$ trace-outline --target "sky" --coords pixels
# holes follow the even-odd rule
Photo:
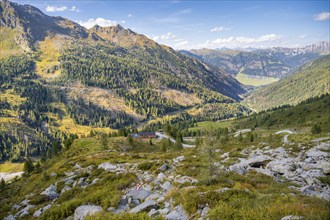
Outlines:
[[[260,0],[256,1],[241,1],[235,0],[229,1],[215,0],[211,1],[185,0],[151,1],[132,1],[124,0],[120,1],[104,0],[50,0],[46,1],[34,0],[12,0],[20,4],[29,4],[37,7],[48,15],[65,17],[89,28],[97,24],[101,26],[109,26],[119,24],[136,32],[145,35],[161,44],[167,45],[177,49],[193,49],[208,48],[212,49],[221,48],[248,48],[289,47],[301,47],[321,41],[329,41],[330,17],[330,0],[290,1],[281,0],[275,1]]]

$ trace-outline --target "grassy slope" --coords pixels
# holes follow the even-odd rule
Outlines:
[[[294,105],[308,98],[324,94],[330,91],[330,55],[318,59],[311,64],[307,64],[291,76],[282,80],[272,84],[259,89],[244,100],[242,104],[246,104],[249,107],[258,111],[259,111],[287,104]]]
[[[310,130],[313,125],[316,124],[320,126],[323,133],[330,132],[330,95],[326,95],[319,98],[315,98],[308,101],[303,102],[295,106],[290,106],[270,111],[258,113],[250,116],[234,120],[221,121],[217,122],[208,121],[196,123],[198,124],[194,127],[188,129],[194,131],[202,131],[206,130],[222,128],[227,127],[231,130],[243,129],[248,128],[256,128],[269,130],[277,130],[287,128],[295,128],[299,130],[303,130],[310,135]]]
[[[0,59],[7,56],[14,55],[18,55],[23,53],[23,50],[16,44],[15,40],[16,30],[9,28],[4,27],[0,27]]]
[[[5,198],[0,206],[0,218],[4,217],[11,213],[11,205],[20,203],[27,194],[33,193],[37,195],[48,186],[64,178],[66,172],[72,170],[75,163],[79,163],[82,167],[99,164],[104,162],[119,163],[141,164],[151,162],[150,173],[157,175],[157,169],[165,162],[172,164],[171,159],[183,154],[186,159],[176,169],[173,174],[187,175],[199,180],[198,184],[192,189],[185,188],[186,185],[175,184],[174,189],[166,195],[167,198],[174,197],[174,204],[181,204],[190,216],[194,215],[198,208],[198,204],[208,203],[212,209],[210,219],[216,219],[220,216],[224,219],[279,219],[284,216],[293,214],[303,216],[307,219],[312,218],[318,218],[325,219],[329,217],[329,203],[318,199],[300,195],[297,191],[287,188],[291,184],[287,182],[277,183],[271,178],[259,173],[251,172],[244,176],[233,173],[220,172],[211,182],[207,181],[207,156],[198,149],[190,149],[182,151],[175,151],[166,153],[160,152],[157,146],[150,147],[147,142],[142,142],[137,149],[132,149],[123,154],[120,149],[124,146],[129,146],[125,138],[109,138],[107,147],[110,151],[104,149],[99,139],[95,138],[76,139],[72,146],[59,157],[53,159],[43,165],[41,170],[10,184],[2,194]],[[125,188],[137,183],[137,179],[134,173],[115,175],[102,170],[96,170],[89,174],[80,174],[76,179],[81,177],[100,178],[98,183],[84,189],[77,187],[61,196],[55,203],[60,206],[53,205],[40,219],[63,218],[72,215],[76,207],[83,204],[90,203],[102,206],[105,209],[111,206],[117,206]],[[239,152],[254,143],[239,142],[235,139],[230,139],[228,143],[218,147],[222,152],[215,155],[214,161],[219,161],[223,152],[230,152],[231,159],[226,165],[233,163],[239,157],[245,157]],[[132,216],[121,217],[105,212],[92,219],[127,219]],[[31,209],[31,213],[47,204],[45,200],[36,197],[31,201],[37,206]],[[213,192],[227,186],[233,190],[223,193]],[[280,138],[272,142],[272,147],[278,147]],[[64,188],[64,184],[58,183],[58,189]],[[145,214],[140,214],[131,219],[138,219]],[[58,176],[50,176],[54,171]],[[263,141],[262,137],[258,141]],[[150,219],[146,217],[142,219]]]
[[[267,77],[261,76],[263,77],[257,76],[250,76],[242,73],[238,73],[235,77],[239,82],[245,85],[260,86],[270,84],[274,82],[276,82],[280,79],[273,77]]]

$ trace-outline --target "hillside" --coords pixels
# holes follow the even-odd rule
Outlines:
[[[245,78],[250,78],[253,80],[259,80],[262,76],[265,81],[264,84],[269,84],[275,80],[266,82],[271,76],[274,80],[278,79],[287,77],[307,62],[314,60],[323,55],[328,54],[330,50],[329,46],[329,42],[322,42],[315,44],[300,48],[282,48],[258,49],[250,51],[232,50],[229,49],[219,50],[204,49],[187,51],[180,51],[184,54],[198,59],[224,70],[224,71],[233,75],[242,83],[248,85],[252,85],[254,84],[246,80],[244,81]],[[264,83],[262,82],[256,85],[261,85]]]
[[[312,97],[318,96],[322,94],[328,93],[330,90],[330,55],[326,56],[318,59],[311,63],[305,65],[292,75],[282,80],[269,85],[259,89],[254,92],[242,102],[253,109],[259,111],[276,107],[283,105],[295,105],[302,101]]]
[[[206,118],[204,111],[220,111],[212,115],[206,115],[217,119],[246,114],[249,110],[237,103],[245,91],[244,86],[224,72],[207,64],[180,54],[169,47],[160,45],[143,35],[134,32],[119,25],[108,27],[95,26],[89,30],[65,18],[48,16],[33,6],[16,4],[6,0],[0,2],[0,33],[5,33],[0,38],[1,51],[0,74],[1,111],[0,126],[0,134],[2,138],[0,142],[0,160],[21,160],[28,155],[35,156],[51,154],[51,146],[55,143],[61,143],[66,138],[79,136],[84,137],[94,132],[110,134],[121,129],[133,129],[141,123],[171,114],[176,114],[193,109],[198,109],[198,113],[189,116],[202,120]]]
[[[74,140],[50,159],[34,162],[21,178],[12,180],[0,186],[0,218],[11,217],[33,219],[59,219],[85,217],[88,210],[94,210],[87,219],[197,219],[201,217],[213,220],[242,218],[251,219],[279,219],[294,215],[306,218],[328,219],[330,194],[329,181],[329,120],[328,115],[330,96],[324,95],[312,99],[293,107],[286,107],[268,112],[260,113],[249,117],[223,122],[211,122],[206,129],[201,129],[200,134],[195,137],[183,137],[184,141],[189,140],[194,142],[198,147],[185,149],[176,144],[160,138],[156,138],[140,140],[127,137],[108,137],[100,135]],[[21,166],[18,164],[0,164],[5,171]],[[314,122],[321,126],[321,130],[315,133],[309,128]],[[164,125],[164,133],[174,131],[177,125]],[[328,111],[317,112],[317,108]],[[273,124],[269,124],[269,118],[273,119]]]

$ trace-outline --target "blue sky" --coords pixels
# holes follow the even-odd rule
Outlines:
[[[162,44],[168,45],[176,49],[209,48],[239,48],[254,47],[261,48],[277,46],[288,47],[300,47],[320,41],[329,40],[330,6],[329,0],[317,1],[244,1],[200,1],[196,0],[186,1],[100,1],[87,0],[79,1],[71,0],[63,1],[53,0],[49,1],[29,0],[13,0],[21,4],[30,4],[39,8],[48,15],[65,17],[89,28],[96,24],[106,26],[118,24],[144,35]]]

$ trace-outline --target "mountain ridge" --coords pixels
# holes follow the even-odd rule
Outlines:
[[[180,52],[206,62],[214,66],[216,66],[233,75],[240,73],[252,76],[261,76],[282,78],[286,77],[296,70],[305,63],[313,60],[323,55],[329,54],[330,50],[330,44],[326,41],[318,42],[318,43],[299,48],[290,48],[276,47],[265,49],[256,49],[252,51],[242,51],[233,49],[221,50],[204,49],[185,51]]]

